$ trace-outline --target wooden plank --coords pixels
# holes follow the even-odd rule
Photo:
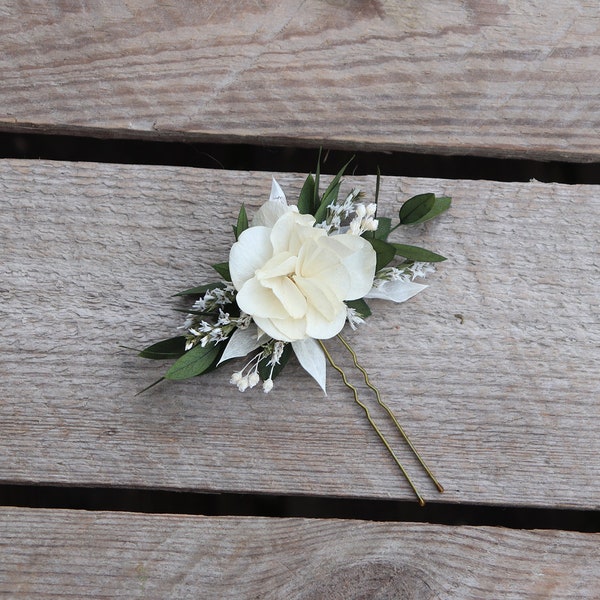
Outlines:
[[[170,295],[192,284],[214,280],[210,264],[226,259],[233,238],[230,227],[243,200],[251,213],[269,196],[270,174],[159,167],[5,160],[0,164],[1,314],[0,362],[4,385],[0,405],[0,481],[340,496],[412,498],[410,491],[335,372],[328,373],[328,398],[297,365],[291,365],[269,396],[255,390],[241,394],[228,383],[230,370],[224,368],[197,381],[163,384],[140,396],[134,394],[165,371],[157,362],[142,360],[118,345],[139,346],[175,334],[183,316],[172,309],[188,305]],[[586,186],[383,178],[381,213],[390,215],[411,194],[428,191],[451,195],[455,200],[449,215],[406,233],[401,240],[440,252],[449,257],[430,278],[430,288],[402,306],[373,300],[374,315],[361,330],[348,336],[371,375],[447,488],[440,497],[407,457],[407,464],[429,500],[598,509],[600,496],[600,418],[598,246],[600,207],[597,187]],[[291,200],[299,192],[303,175],[278,174]],[[360,185],[368,194],[374,191],[374,178],[351,178],[344,185]],[[400,452],[404,447],[378,411],[375,416]],[[331,351],[350,369],[342,348],[330,343]]]
[[[10,1],[0,7],[0,128],[11,131],[44,131],[90,135],[344,147],[588,161],[598,161],[600,22],[597,3],[586,0],[535,0],[525,3],[455,0],[411,1],[281,0],[159,3],[150,7],[144,0],[49,4],[40,0]]]
[[[35,596],[93,598],[285,598],[304,599],[413,598],[423,600],[444,598],[469,599],[494,598],[521,599],[580,599],[596,597],[600,563],[600,535],[558,531],[526,531],[481,527],[455,527],[421,524],[227,517],[223,518],[13,509],[0,509],[3,534],[0,538],[0,593],[16,599]]]

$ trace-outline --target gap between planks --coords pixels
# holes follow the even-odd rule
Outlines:
[[[321,518],[397,522],[416,522],[447,525],[491,526],[518,529],[548,529],[585,532],[600,532],[599,513],[595,511],[461,504],[444,504],[431,502],[422,507],[411,501],[400,501],[375,499],[261,495],[223,493],[215,494],[147,489],[92,488],[33,485],[28,486],[0,485],[0,506],[31,508],[132,512],[136,513],[287,518],[291,517],[316,519]]]

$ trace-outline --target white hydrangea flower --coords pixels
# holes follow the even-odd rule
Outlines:
[[[276,189],[276,198],[269,201],[259,210],[251,227],[242,233],[230,252],[229,263],[232,282],[238,291],[237,302],[241,310],[250,315],[261,330],[274,339],[289,342],[310,338],[327,339],[336,336],[343,328],[347,315],[345,300],[361,299],[372,287],[377,256],[370,243],[361,237],[347,233],[328,236],[325,230],[314,227],[315,221],[313,215],[300,215],[295,206],[287,206]]]

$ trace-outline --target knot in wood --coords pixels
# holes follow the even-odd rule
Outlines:
[[[361,563],[353,565],[338,567],[315,582],[301,598],[303,600],[320,600],[324,598],[331,600],[433,600],[439,598],[427,581],[428,576],[425,571],[410,565],[396,564],[389,562],[374,561]]]

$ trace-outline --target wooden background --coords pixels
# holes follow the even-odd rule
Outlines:
[[[429,191],[453,196],[452,210],[440,219],[406,232],[396,240],[422,245],[449,257],[429,279],[429,288],[403,306],[373,300],[374,315],[350,339],[373,378],[447,489],[440,497],[389,428],[385,428],[427,499],[453,510],[466,505],[491,509],[563,511],[564,519],[585,509],[590,519],[583,532],[521,528],[346,520],[152,514],[17,507],[0,506],[0,594],[8,597],[455,598],[594,598],[599,574],[600,422],[598,233],[600,204],[597,185],[479,181],[475,171],[468,180],[385,176],[380,212],[391,216],[409,195]],[[213,278],[209,264],[225,260],[232,241],[231,226],[242,199],[252,212],[267,198],[274,174],[293,201],[305,176],[291,165],[282,173],[172,167],[127,165],[7,158],[0,161],[0,374],[0,494],[14,486],[160,490],[298,497],[412,501],[412,494],[335,373],[329,373],[327,398],[296,364],[288,367],[271,394],[237,392],[222,369],[198,381],[163,384],[138,397],[134,394],[161,374],[162,367],[127,350],[176,333],[183,302],[170,297],[178,290]],[[182,2],[172,7],[145,2],[5,2],[0,9],[0,130],[25,136],[33,132],[124,138],[339,148],[598,162],[599,10],[593,2],[441,2],[307,2]],[[374,192],[374,177],[349,177],[345,184]],[[339,358],[343,348],[328,344]]]
[[[587,161],[598,160],[598,116],[600,10],[594,0],[531,0],[522,4],[500,0],[407,0],[241,0],[186,1],[168,4],[145,0],[84,2],[69,1],[50,7],[40,0],[7,0],[2,7],[0,122],[5,130],[29,130],[169,139],[236,141],[386,150],[537,157]]]

